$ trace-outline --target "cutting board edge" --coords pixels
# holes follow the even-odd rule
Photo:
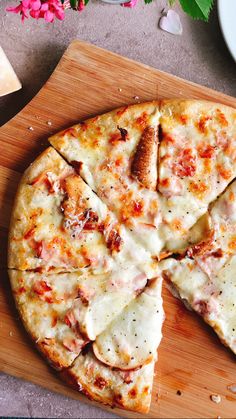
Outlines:
[[[74,47],[83,46],[88,47],[88,48],[92,46],[99,51],[108,53],[117,58],[117,59],[121,59],[131,64],[143,67],[145,69],[156,73],[157,76],[163,76],[167,77],[171,81],[175,81],[178,83],[182,83],[186,84],[190,87],[196,89],[203,88],[205,93],[210,97],[214,95],[218,95],[224,100],[219,103],[224,103],[228,106],[234,107],[234,105],[229,105],[228,102],[235,101],[235,110],[236,108],[236,98],[221,92],[191,81],[192,80],[187,80],[180,77],[148,65],[143,63],[121,55],[114,52],[89,43],[87,42],[76,39],[74,39],[68,46],[51,74],[45,83],[31,100],[14,116],[4,124],[0,128],[0,129],[4,129],[13,123],[16,117],[22,117],[27,110],[27,107],[33,105],[35,101],[37,101],[40,96],[42,92],[53,79],[56,75],[59,70],[62,63]],[[179,96],[167,96],[166,99],[176,98]],[[185,99],[191,99],[191,97],[185,97]],[[70,57],[70,61],[74,59]],[[74,61],[78,61],[75,58]],[[217,104],[218,100],[215,101]],[[91,115],[86,116],[90,117]]]

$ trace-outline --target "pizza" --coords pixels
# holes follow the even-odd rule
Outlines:
[[[174,99],[130,105],[90,119],[58,133],[49,139],[51,145],[26,170],[19,185],[12,214],[9,236],[8,265],[12,292],[23,323],[37,348],[67,383],[93,400],[112,406],[144,413],[149,410],[157,351],[161,342],[164,317],[162,297],[162,284],[164,280],[177,290],[178,296],[211,325],[223,343],[236,353],[236,281],[236,180],[236,110],[223,105],[202,101]]]

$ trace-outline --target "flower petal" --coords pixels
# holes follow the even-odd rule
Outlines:
[[[41,1],[39,0],[35,0],[31,2],[31,10],[39,10],[41,7]]]
[[[136,5],[138,0],[132,0],[128,2],[126,2],[121,4],[122,7],[127,7],[131,8],[135,6]]]
[[[49,9],[49,7],[48,3],[43,3],[41,6],[41,7],[40,11],[45,12]]]
[[[30,13],[30,15],[32,18],[39,19],[40,15],[40,10],[31,10]]]
[[[45,12],[44,15],[44,19],[48,22],[53,22],[54,20],[54,13],[49,10]]]
[[[15,7],[7,7],[6,10],[7,11],[14,13],[18,13],[21,12],[22,8],[22,7],[23,6],[19,5]]]

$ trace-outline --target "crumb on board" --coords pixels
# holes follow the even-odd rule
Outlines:
[[[28,126],[28,130],[33,131],[34,131],[34,129],[31,125],[29,128]]]
[[[221,401],[221,396],[217,394],[214,394],[210,395],[210,398],[214,403],[219,404]]]
[[[52,124],[52,123],[49,119],[47,122],[47,125],[51,126]]]
[[[10,330],[9,335],[12,337],[13,336],[13,332],[11,331]]]
[[[132,98],[135,100],[139,100],[139,96],[136,95]]]
[[[121,92],[122,92],[122,88],[118,88],[118,91]]]
[[[236,394],[236,383],[229,385],[227,387],[228,390],[235,394]]]
[[[180,396],[182,395],[182,392],[179,390],[177,390],[176,393],[179,397]]]

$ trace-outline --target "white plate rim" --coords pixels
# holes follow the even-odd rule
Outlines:
[[[236,0],[218,0],[217,2],[217,6],[220,26],[226,43],[231,54],[235,61],[236,61]]]

